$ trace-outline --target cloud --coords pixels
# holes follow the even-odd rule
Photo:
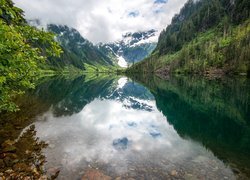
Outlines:
[[[95,43],[102,42],[111,42],[120,39],[124,33],[128,32],[143,31],[153,29],[160,31],[170,23],[173,16],[177,13],[187,0],[113,0],[73,0],[31,0],[14,0],[17,6],[21,8],[25,11],[25,17],[28,19],[39,19],[44,23],[64,24],[77,29],[82,35],[84,37]]]

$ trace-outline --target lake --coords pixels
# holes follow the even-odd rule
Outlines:
[[[101,74],[94,74],[70,79],[59,77],[42,79],[36,89],[29,92],[17,101],[22,110],[14,114],[7,114],[1,115],[1,121],[0,142],[2,143],[8,139],[15,139],[19,144],[19,148],[35,145],[36,140],[44,143],[29,150],[30,154],[34,150],[43,162],[46,170],[57,169],[59,179],[87,179],[91,177],[98,177],[102,179],[244,179],[250,179],[250,80],[245,78],[233,78],[213,79],[193,77],[174,76],[164,80],[155,76],[135,76],[131,78],[126,77]]]

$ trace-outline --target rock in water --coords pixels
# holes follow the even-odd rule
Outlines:
[[[176,170],[172,170],[171,173],[172,176],[177,176],[177,174],[178,174]]]
[[[1,145],[3,148],[4,148],[8,146],[11,146],[15,144],[15,141],[7,140]]]
[[[1,158],[0,160],[0,169],[3,169],[5,166],[4,162]]]
[[[47,170],[47,176],[50,177],[52,178],[50,179],[56,179],[60,172],[60,169],[58,168],[51,168]]]
[[[82,178],[82,180],[109,180],[113,179],[111,177],[106,175],[100,171],[95,169],[91,169],[87,171]]]
[[[7,168],[8,167],[12,167],[13,165],[13,159],[9,158],[11,157],[6,157],[4,158],[4,162]]]
[[[5,153],[14,153],[16,151],[16,147],[11,145],[6,147],[5,147],[2,152]]]
[[[14,171],[19,172],[26,172],[30,169],[29,168],[25,163],[18,163],[13,166]]]

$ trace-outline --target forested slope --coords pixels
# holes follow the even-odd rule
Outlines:
[[[56,40],[61,46],[63,50],[63,53],[60,58],[49,58],[47,62],[47,65],[49,65],[49,68],[56,69],[60,69],[64,68],[68,66],[72,66],[79,69],[86,70],[85,64],[88,64],[94,66],[115,66],[117,62],[115,62],[105,54],[100,51],[99,50],[99,49],[86,39],[82,37],[80,33],[75,29],[69,27],[65,25],[59,25],[51,24],[47,26],[47,30],[50,32],[54,33],[56,36]]]
[[[179,14],[174,16],[171,23],[160,35],[158,44],[152,55],[144,61],[135,65],[128,70],[131,72],[149,72],[149,71],[165,73],[175,72],[194,73],[219,73],[223,74],[228,73],[242,73],[244,74],[249,73],[250,67],[250,21],[249,19],[250,1],[246,0],[236,0],[232,1],[226,0],[203,0],[197,1],[189,0],[181,10]]]

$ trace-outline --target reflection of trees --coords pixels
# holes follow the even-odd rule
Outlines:
[[[245,79],[240,79],[210,80],[187,77],[172,77],[167,82],[156,77],[152,77],[145,81],[146,78],[137,77],[137,79],[149,87],[155,97],[158,109],[166,115],[169,123],[172,124],[180,136],[191,138],[200,142],[205,146],[213,151],[222,160],[237,164],[238,168],[242,169],[247,168],[246,173],[249,173],[250,163],[246,157],[250,157],[250,116],[249,111],[250,93],[249,80]]]
[[[43,102],[52,106],[52,109],[55,116],[62,116],[71,115],[80,112],[85,106],[96,98],[106,99],[110,99],[122,101],[127,100],[130,102],[129,108],[151,110],[151,107],[146,104],[141,103],[137,101],[134,97],[141,99],[152,99],[152,94],[144,87],[136,83],[130,82],[126,83],[121,89],[117,89],[115,83],[118,77],[114,76],[109,76],[90,78],[87,76],[83,76],[77,78],[73,80],[69,80],[62,78],[55,78],[40,84],[33,93],[36,96]]]
[[[92,101],[95,97],[104,96],[109,93],[110,89],[114,80],[114,77],[89,77],[83,76],[75,79],[69,79],[61,78],[57,77],[52,79],[47,79],[42,82],[37,86],[35,90],[24,95],[17,99],[16,101],[20,108],[20,111],[13,113],[9,113],[1,114],[0,121],[1,125],[0,134],[0,144],[7,139],[16,139],[21,132],[24,127],[26,127],[33,122],[35,117],[44,113],[51,107],[53,111],[56,116],[69,115],[79,112],[86,104]]]
[[[48,102],[53,107],[53,111],[56,116],[69,115],[80,112],[84,107],[95,98],[107,94],[107,92],[112,85],[115,78],[110,77],[102,78],[98,78],[87,80],[85,76],[81,76],[73,80],[69,80],[62,78],[56,78],[39,85],[35,92],[38,97],[44,101]]]
[[[24,132],[18,139],[17,141],[6,140],[1,146],[4,153],[0,153],[0,158],[6,163],[1,166],[2,175],[3,179],[39,179],[43,177],[47,179],[51,178],[43,175],[47,174],[44,170],[45,155],[42,155],[42,150],[47,147],[46,143],[37,139],[36,136],[35,126],[32,126]]]
[[[15,139],[18,137],[22,130],[24,128],[31,124],[34,120],[34,116],[35,117],[40,114],[45,112],[49,109],[50,105],[42,101],[37,97],[35,96],[31,96],[27,94],[25,94],[17,99],[16,102],[21,110],[14,113],[2,113],[0,116],[0,122],[1,126],[0,133],[0,145],[4,140],[9,139]]]

